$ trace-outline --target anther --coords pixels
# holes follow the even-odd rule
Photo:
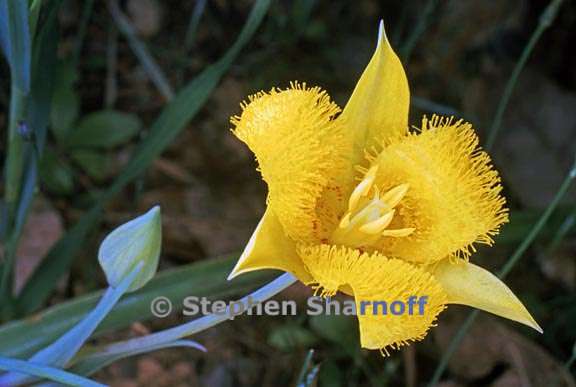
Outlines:
[[[395,210],[391,210],[377,219],[371,222],[365,224],[361,226],[359,230],[365,233],[373,235],[381,233],[391,222],[394,216]]]
[[[350,223],[351,214],[349,211],[341,220],[339,224],[339,227],[342,228],[346,228],[348,227]]]
[[[383,236],[394,237],[403,237],[411,235],[415,230],[415,228],[404,228],[402,229],[401,229],[384,230],[381,235]]]
[[[370,168],[366,174],[364,178],[355,188],[350,197],[349,201],[348,212],[352,212],[356,207],[361,197],[366,196],[370,190],[375,180],[378,168],[378,164]]]
[[[381,200],[391,208],[395,207],[403,198],[406,194],[409,188],[409,184],[401,184],[391,189],[382,196]]]

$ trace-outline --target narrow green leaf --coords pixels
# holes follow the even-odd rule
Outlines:
[[[13,297],[11,293],[14,278],[15,256],[19,236],[19,232],[15,226],[15,220],[24,173],[25,142],[19,132],[22,122],[27,122],[26,111],[26,106],[30,89],[30,76],[31,46],[28,21],[28,9],[26,1],[12,0],[0,0],[0,44],[9,65],[11,78],[9,112],[7,122],[7,142],[5,146],[6,153],[3,167],[4,177],[4,201],[6,208],[5,230],[3,243],[6,249],[4,256],[0,263],[0,315],[11,316]]]
[[[186,86],[166,107],[151,128],[148,137],[140,144],[133,157],[121,174],[115,181],[102,195],[99,203],[80,219],[78,223],[57,243],[30,278],[18,299],[18,304],[21,313],[29,313],[38,308],[48,297],[59,279],[69,268],[73,260],[74,255],[78,252],[89,230],[93,229],[98,220],[96,215],[103,204],[112,198],[128,184],[143,173],[150,164],[160,155],[204,104],[223,75],[230,66],[240,51],[249,41],[262,21],[270,5],[270,0],[258,0],[254,6],[250,15],[235,43],[220,60],[206,69]]]
[[[10,66],[12,79],[12,83],[24,94],[28,93],[30,89],[31,46],[31,40],[29,26],[27,1],[17,0],[0,0],[0,44]]]
[[[35,144],[38,151],[41,153],[44,147],[51,109],[51,105],[57,66],[57,51],[59,38],[58,19],[58,13],[61,4],[61,0],[52,0],[48,1],[44,1],[43,11],[46,15],[43,23],[40,27],[34,41],[33,59],[32,68],[32,83],[27,115],[30,127],[34,129]],[[26,170],[28,171],[34,165],[27,165]],[[35,165],[38,160],[28,160]]]
[[[112,110],[103,110],[86,115],[78,124],[77,128],[73,129],[65,138],[65,145],[70,148],[86,147],[103,148],[111,148],[126,143],[138,133],[142,126],[140,119],[136,115]]]
[[[39,30],[34,42],[32,87],[27,100],[27,119],[29,127],[33,129],[33,143],[24,143],[24,165],[21,190],[18,199],[14,222],[13,226],[10,231],[9,239],[6,243],[5,260],[0,266],[1,278],[5,279],[0,288],[0,293],[5,294],[11,287],[10,273],[17,246],[35,193],[37,189],[38,171],[38,157],[42,152],[44,146],[49,113],[52,90],[53,70],[55,68],[58,37],[57,20],[57,12],[60,4],[60,0],[51,0],[45,6],[46,16],[45,21]],[[3,221],[3,227],[7,222],[7,208],[6,208]],[[9,307],[9,304],[3,304],[2,307]]]
[[[146,44],[139,38],[137,33],[127,17],[123,14],[117,1],[108,1],[108,7],[111,15],[118,29],[125,37],[133,52],[138,58],[142,67],[153,83],[168,102],[175,96],[169,81],[162,71],[160,67],[146,48]]]
[[[504,91],[498,103],[496,112],[489,130],[487,139],[484,147],[488,152],[492,150],[497,136],[500,130],[505,113],[520,75],[536,45],[543,34],[550,26],[553,22],[564,0],[551,0],[543,11],[540,16],[538,25],[530,37],[519,58],[515,65],[512,73],[506,84]]]

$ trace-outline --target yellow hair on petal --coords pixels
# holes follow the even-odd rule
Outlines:
[[[373,308],[367,308],[364,315],[358,314],[362,348],[379,349],[386,356],[390,348],[397,349],[411,342],[424,339],[430,327],[434,326],[438,314],[444,310],[447,302],[447,296],[433,275],[410,263],[397,259],[390,259],[378,253],[369,254],[355,249],[326,245],[313,245],[311,246],[298,246],[297,250],[305,265],[314,279],[309,285],[317,288],[322,296],[330,296],[336,293],[337,288],[348,286],[352,289],[356,301],[357,311],[361,311],[362,302],[384,301],[389,304],[395,301],[407,302],[411,296],[419,297],[424,296],[428,297],[421,316],[416,309],[413,314],[405,313],[397,315],[390,313],[374,313]]]
[[[331,245],[323,244],[321,245],[297,245],[297,251],[313,279],[313,280],[305,284],[314,288],[322,296],[331,296],[335,295],[341,286],[348,284],[351,270],[351,265],[358,261],[361,254],[359,250]]]
[[[330,98],[326,92],[317,87],[307,89],[306,84],[292,83],[290,88],[285,90],[272,89],[269,93],[261,92],[249,98],[248,102],[243,104],[242,115],[233,117],[231,121],[235,125],[234,134],[249,146],[256,156],[261,173],[269,188],[269,205],[275,213],[289,236],[298,241],[312,242],[325,238],[328,231],[319,219],[316,210],[319,198],[328,190],[334,190],[339,188],[335,182],[339,175],[346,167],[346,153],[344,129],[340,121],[334,118],[341,110]]]
[[[498,233],[500,226],[508,220],[508,211],[505,207],[505,199],[501,194],[502,187],[498,173],[492,166],[489,155],[479,148],[479,140],[471,125],[460,120],[455,122],[451,119],[434,116],[429,120],[424,117],[421,132],[410,134],[404,138],[387,146],[374,161],[380,166],[375,184],[382,191],[400,184],[409,184],[410,189],[398,207],[397,214],[390,228],[415,228],[415,232],[403,238],[385,237],[374,247],[386,255],[421,263],[432,263],[451,255],[466,259],[475,251],[474,243],[493,244],[492,237]]]

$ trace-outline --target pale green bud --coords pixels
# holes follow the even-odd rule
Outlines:
[[[146,213],[118,227],[107,236],[100,246],[98,254],[99,262],[106,275],[107,280],[110,286],[115,287],[133,270],[139,262],[143,262],[143,266],[128,291],[134,291],[144,286],[156,273],[161,247],[161,223],[160,206],[155,206]]]

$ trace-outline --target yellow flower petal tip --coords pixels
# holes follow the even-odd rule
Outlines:
[[[391,46],[386,36],[383,20],[379,24],[378,41],[374,52],[367,66],[356,85],[352,94],[342,113],[342,118],[346,123],[350,133],[354,136],[354,146],[352,152],[355,163],[362,163],[365,159],[364,154],[365,150],[380,149],[383,142],[405,135],[408,130],[408,118],[410,94],[407,77],[401,62]]]
[[[379,23],[379,27],[377,44],[377,48],[383,41],[387,41],[386,33],[385,30],[384,23],[383,19],[380,19]]]
[[[227,278],[230,280],[241,274],[262,269],[275,269],[290,272],[303,281],[310,280],[310,276],[306,271],[303,264],[296,253],[294,242],[287,238],[282,227],[274,213],[268,208],[257,226],[239,259],[235,266]]]
[[[448,296],[448,303],[466,305],[489,312],[494,314],[526,325],[541,333],[542,329],[521,302],[501,280],[487,270],[468,262],[458,261],[451,263],[448,259],[439,263],[432,273],[441,285]]]

